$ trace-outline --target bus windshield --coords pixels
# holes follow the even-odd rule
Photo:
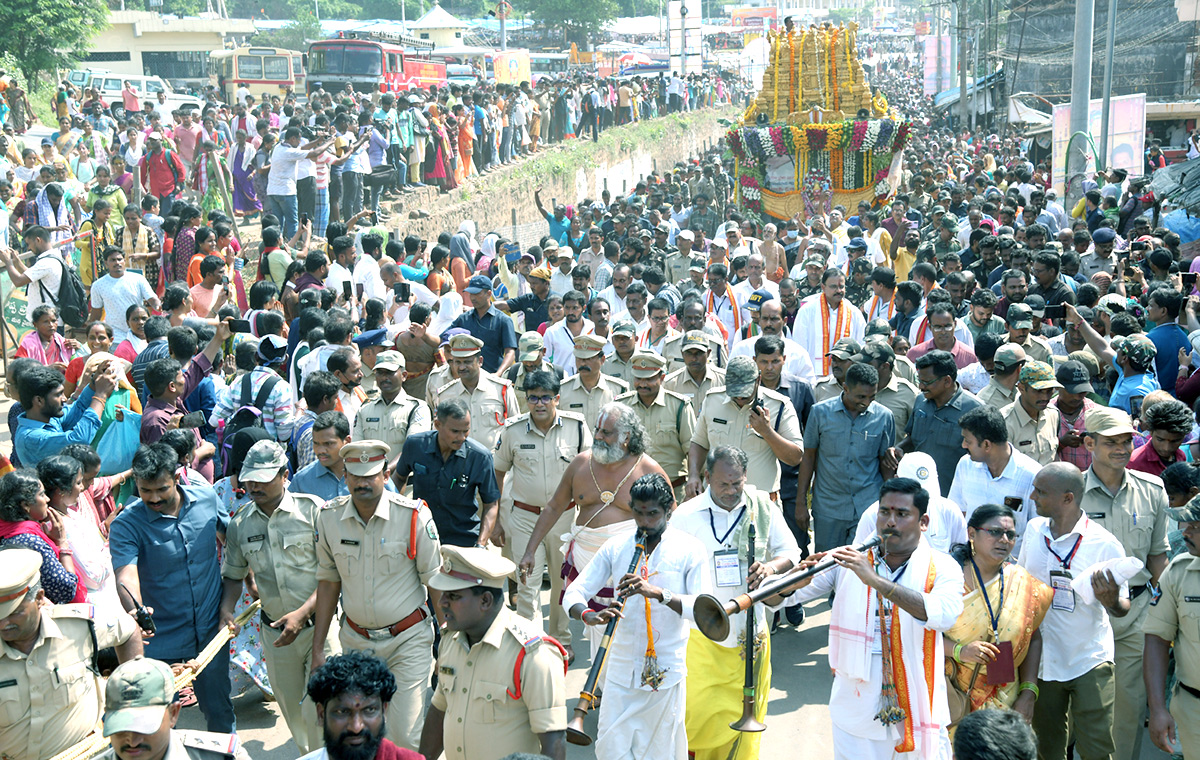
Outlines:
[[[372,46],[350,45],[313,45],[310,51],[309,64],[310,75],[343,74],[358,76],[380,76],[382,72],[382,56],[378,48]]]

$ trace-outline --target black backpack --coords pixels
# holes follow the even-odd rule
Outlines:
[[[42,300],[55,306],[59,316],[66,325],[77,328],[84,326],[87,322],[89,314],[89,306],[87,293],[77,271],[69,267],[60,259],[62,270],[59,290],[56,296],[49,293],[43,281],[39,279],[38,284]],[[26,286],[26,296],[28,299],[28,286]]]
[[[229,477],[241,464],[233,461],[232,451],[238,438],[252,435],[256,440],[264,437],[265,429],[263,410],[275,385],[283,379],[274,374],[266,380],[251,404],[250,392],[252,385],[252,373],[242,377],[240,404],[225,424],[221,434],[219,449],[224,477]]]

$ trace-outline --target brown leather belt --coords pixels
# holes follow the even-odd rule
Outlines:
[[[670,485],[674,488],[677,488],[684,485],[687,481],[687,477],[681,476],[671,481]]]
[[[540,514],[542,511],[542,507],[535,506],[530,504],[514,500],[513,506],[519,509],[535,514]]]
[[[395,637],[409,628],[425,619],[428,615],[426,608],[423,606],[416,609],[407,616],[389,627],[378,629],[367,629],[357,624],[347,617],[345,619],[350,628],[363,637],[370,639],[378,639]]]

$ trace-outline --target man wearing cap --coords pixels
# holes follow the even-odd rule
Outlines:
[[[540,325],[549,321],[547,303],[550,293],[550,285],[553,274],[547,266],[543,265],[531,270],[526,278],[531,292],[506,300],[496,301],[495,308],[502,312],[514,314],[521,313],[524,318],[524,330],[535,332]]]
[[[512,384],[519,409],[522,414],[528,411],[524,388],[524,379],[533,372],[543,370],[556,374],[561,382],[565,375],[564,371],[546,360],[546,352],[542,335],[535,331],[529,331],[522,334],[519,343],[518,362],[505,373],[505,379]]]
[[[338,637],[343,649],[369,650],[386,662],[399,687],[386,712],[391,737],[401,747],[416,749],[424,711],[424,689],[430,673],[434,632],[427,619],[425,587],[440,567],[440,542],[432,514],[424,502],[387,492],[389,446],[381,441],[366,440],[347,444],[342,451],[350,494],[333,500],[316,517],[318,567],[311,670],[319,668],[325,660],[324,649],[339,600],[344,613]]]
[[[854,358],[855,362],[868,364],[875,368],[879,377],[875,401],[888,409],[892,412],[896,435],[901,434],[905,428],[914,408],[919,391],[916,386],[895,372],[896,356],[888,341],[872,335],[864,341],[861,351]]]
[[[363,374],[359,386],[363,392],[369,396],[373,394],[376,389],[375,376],[374,370],[378,355],[386,348],[388,336],[386,327],[373,330],[366,331],[354,337],[352,342],[359,348],[359,356]]]
[[[680,338],[683,366],[666,375],[663,382],[663,387],[688,399],[695,414],[700,412],[705,397],[710,390],[725,385],[725,371],[709,362],[711,340],[709,335],[701,331],[691,331]]]
[[[1091,466],[1092,456],[1084,444],[1084,434],[1086,430],[1086,413],[1097,405],[1088,395],[1094,393],[1089,372],[1082,362],[1073,359],[1060,363],[1056,368],[1056,378],[1062,386],[1051,404],[1060,414],[1058,459],[1068,462],[1085,471]]]
[[[1116,699],[1113,713],[1121,718],[1113,724],[1113,736],[1116,747],[1113,757],[1129,760],[1137,757],[1141,742],[1146,693],[1141,671],[1144,641],[1142,629],[1150,604],[1156,595],[1160,576],[1167,565],[1167,500],[1161,478],[1129,468],[1134,430],[1129,417],[1120,410],[1109,407],[1096,407],[1087,414],[1084,443],[1093,457],[1091,466],[1084,474],[1084,490],[1079,504],[1086,516],[1107,530],[1120,542],[1126,555],[1140,560],[1146,566],[1129,580],[1131,609],[1128,615],[1112,622],[1116,650],[1115,661]]]
[[[777,499],[780,482],[780,462],[798,466],[803,456],[799,420],[788,398],[776,392],[761,388],[758,367],[751,357],[733,357],[726,371],[726,386],[709,391],[704,400],[689,451],[687,493],[692,498],[700,493],[704,460],[709,450],[720,445],[730,445],[742,449],[749,456],[748,483]]]
[[[1114,756],[1114,717],[1131,722],[1139,710],[1114,711],[1114,643],[1112,622],[1130,615],[1129,585],[1116,582],[1111,573],[1097,568],[1100,563],[1120,559],[1126,554],[1117,539],[1097,521],[1088,517],[1080,503],[1085,488],[1083,475],[1072,465],[1056,461],[1041,470],[1034,479],[1032,496],[1038,515],[1027,524],[1018,563],[1037,579],[1054,589],[1054,599],[1039,628],[1043,648],[1037,684],[1022,685],[1022,689],[1033,690],[1037,700],[1031,724],[1038,738],[1038,757],[1056,760],[1067,757],[1070,721],[1074,724],[1075,755],[1094,759]],[[1086,603],[1072,587],[1072,580],[1089,576],[1096,603]]]
[[[638,414],[649,434],[647,453],[663,467],[679,501],[687,479],[688,453],[696,422],[695,413],[687,397],[663,387],[666,362],[662,357],[651,352],[639,351],[632,358],[633,390],[617,397],[617,401],[626,404]]]
[[[838,396],[817,402],[810,411],[804,431],[803,459],[800,465],[798,494],[794,506],[796,523],[803,535],[807,535],[809,520],[808,496],[811,486],[815,550],[820,552],[848,544],[855,532],[860,514],[857,503],[861,494],[877,491],[883,481],[894,474],[894,468],[885,464],[886,454],[896,441],[896,426],[890,410],[874,401],[879,381],[878,372],[871,366],[847,361],[841,392]],[[852,356],[862,350],[856,343]]]
[[[518,344],[517,336],[512,320],[493,305],[491,282],[485,275],[474,275],[470,280],[465,290],[473,308],[457,317],[451,324],[450,328],[464,328],[475,338],[479,340],[482,351],[482,365],[485,371],[492,373],[502,372],[513,364]]]
[[[177,452],[165,444],[142,445],[133,456],[132,473],[140,498],[127,505],[111,522],[109,544],[121,602],[127,611],[143,605],[154,614],[155,634],[145,642],[146,653],[173,664],[195,658],[218,631],[221,583],[218,541],[225,533],[229,516],[209,484],[180,484]],[[229,651],[223,647],[195,679],[195,694],[209,730],[231,733],[236,725],[230,694]]]
[[[628,390],[628,384],[622,380],[601,371],[604,360],[605,340],[593,334],[582,334],[574,339],[574,353],[576,373],[564,381],[561,385],[559,407],[564,410],[582,415],[589,426],[594,425],[602,408],[613,401],[619,395]]]
[[[712,567],[719,568],[720,577],[715,579],[714,595],[722,605],[758,587],[772,576],[790,570],[800,559],[800,551],[779,507],[765,493],[746,484],[746,453],[729,446],[718,446],[707,456],[708,487],[701,495],[680,505],[674,518],[674,527],[700,540]],[[687,724],[689,753],[698,758],[757,758],[760,734],[739,733],[728,726],[742,714],[742,679],[745,673],[746,615],[731,616],[730,632],[722,641],[712,641],[696,632],[687,640],[688,696]],[[755,687],[763,697],[755,701],[755,718],[764,721],[771,682],[769,625],[766,606],[756,604]],[[755,557],[749,557],[749,526],[755,529]]]
[[[526,391],[533,399],[528,413],[515,417],[508,422],[493,453],[496,481],[502,488],[508,472],[513,472],[511,493],[512,507],[504,522],[507,547],[518,552],[526,548],[538,517],[550,500],[569,465],[577,455],[591,446],[592,437],[589,424],[578,414],[559,411],[560,378],[551,372],[539,370],[525,376]],[[540,598],[542,568],[548,567],[551,580],[550,633],[570,650],[571,636],[564,611],[557,601],[561,598],[563,553],[561,536],[570,531],[574,516],[574,510],[567,510],[535,550],[535,566],[531,575],[518,577],[517,612],[540,627],[542,620]]]
[[[398,491],[403,491],[408,481],[412,480],[413,498],[427,502],[433,511],[440,539],[443,543],[460,546],[485,545],[497,530],[499,490],[494,477],[492,451],[470,436],[473,417],[465,399],[443,399],[437,406],[433,430],[408,436],[394,465],[392,479]],[[503,534],[501,529],[495,542],[501,546]]]
[[[102,760],[233,760],[250,760],[236,734],[181,730],[175,728],[182,705],[175,687],[175,677],[171,667],[162,661],[141,657],[122,663],[112,672],[105,687],[105,711],[103,717],[103,736],[109,740],[109,748],[97,756]]]
[[[930,521],[923,535],[930,546],[940,552],[948,554],[955,544],[968,544],[967,523],[960,507],[951,500],[938,494],[937,489],[939,483],[936,463],[931,456],[922,452],[914,452],[902,458],[897,469],[896,477],[914,479],[929,492],[929,504],[926,512]],[[851,545],[858,545],[865,542],[877,533],[879,503],[877,500],[862,513]]]
[[[135,621],[123,611],[110,620],[95,620],[94,609],[90,604],[53,605],[46,603],[41,584],[42,555],[25,548],[10,548],[0,552],[0,684],[0,694],[12,709],[0,716],[0,745],[10,760],[39,760],[52,757],[85,738],[97,724],[103,709],[100,677],[94,666],[97,650],[114,646],[122,662],[142,654],[142,641]]]
[[[504,587],[516,567],[511,561],[481,548],[446,547],[442,548],[442,569],[430,580],[430,587],[441,592],[440,607],[446,621],[446,634],[441,643],[437,663],[438,681],[421,735],[420,752],[431,759],[444,755],[449,760],[500,758],[515,753],[540,753],[555,760],[565,759],[567,718],[564,655],[540,627],[504,606]]]
[[[1114,251],[1117,234],[1111,227],[1099,227],[1093,231],[1091,236],[1092,248],[1090,252],[1083,254],[1080,258],[1080,273],[1089,279],[1096,273],[1101,272],[1111,275],[1115,272],[1118,261]]]
[[[677,369],[685,364],[683,353],[683,343],[686,333],[694,331],[707,335],[710,343],[710,354],[717,368],[725,367],[728,355],[728,346],[715,319],[709,320],[702,297],[689,295],[683,298],[676,312],[680,333],[670,338],[664,343],[662,354],[668,361],[668,369]]]
[[[667,282],[673,283],[687,278],[689,268],[692,262],[695,233],[690,229],[684,229],[677,233],[675,238],[677,250],[667,253],[664,259],[664,273]]]
[[[1176,557],[1160,577],[1161,598],[1149,610],[1144,622],[1145,648],[1143,667],[1149,704],[1150,738],[1163,752],[1174,753],[1169,744],[1177,738],[1184,757],[1194,757],[1200,750],[1200,672],[1200,628],[1197,624],[1196,609],[1200,602],[1200,532],[1200,502],[1193,500],[1183,507],[1167,510],[1168,517],[1178,522],[1187,551]],[[1173,643],[1178,688],[1172,696],[1169,713],[1165,701],[1168,666]]]
[[[311,700],[301,701],[310,672],[313,635],[312,618],[316,597],[318,565],[313,537],[316,516],[325,502],[310,495],[287,492],[288,461],[283,447],[273,441],[263,440],[251,447],[241,465],[238,481],[252,503],[238,510],[227,527],[222,568],[223,588],[220,616],[222,624],[232,625],[245,580],[251,572],[262,604],[262,650],[268,673],[279,706],[292,737],[302,754],[319,747],[322,739]],[[337,652],[327,639],[324,654]]]
[[[631,366],[633,356],[637,348],[637,324],[627,316],[617,320],[611,329],[610,342],[613,350],[604,361],[601,370],[605,375],[619,380],[627,386],[632,383],[633,377]]]
[[[449,344],[450,360],[457,378],[431,392],[430,406],[435,409],[442,401],[456,399],[464,401],[470,408],[472,421],[472,437],[489,451],[494,445],[507,419],[519,413],[516,396],[511,383],[505,379],[481,369],[483,342],[473,335],[454,335]]]
[[[1009,305],[1007,314],[1005,318],[1009,336],[1009,341],[1022,347],[1028,359],[1049,364],[1052,363],[1052,350],[1045,339],[1032,333],[1033,323],[1032,309],[1025,303],[1014,303]]]
[[[821,292],[821,275],[825,269],[825,260],[820,254],[810,253],[798,266],[793,268],[791,275],[796,284],[798,298],[803,300]]]
[[[359,410],[352,427],[352,440],[372,439],[385,441],[393,451],[399,451],[408,435],[431,430],[432,423],[430,410],[425,401],[408,395],[402,387],[407,377],[404,355],[397,351],[389,350],[381,353],[375,358],[374,374],[378,393],[367,400]]]
[[[1048,406],[1057,389],[1062,388],[1049,364],[1038,361],[1030,361],[1025,363],[1019,373],[1016,400],[1000,409],[1001,416],[1004,420],[1009,439],[1015,448],[1044,466],[1057,458],[1059,443],[1059,432],[1060,419],[1058,409]]]
[[[1006,407],[1017,400],[1017,391],[1016,387],[1021,371],[1027,360],[1024,348],[1014,343],[1006,343],[997,348],[993,358],[993,373],[987,385],[978,395],[979,400],[986,405],[999,409]]]
[[[830,373],[816,381],[813,387],[813,393],[816,403],[841,396],[846,369],[853,364],[854,358],[861,350],[861,344],[853,338],[842,338],[831,348],[826,359],[830,367]]]
[[[820,294],[804,304],[799,311],[792,333],[793,337],[804,347],[810,357],[824,357],[821,366],[816,368],[816,375],[821,378],[831,373],[830,349],[840,340],[849,337],[859,341],[863,338],[866,322],[860,310],[844,299],[846,275],[835,269],[828,269],[821,276],[822,290]]]

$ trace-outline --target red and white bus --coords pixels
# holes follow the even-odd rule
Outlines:
[[[445,62],[430,60],[427,50],[416,52],[417,47],[433,48],[429,43],[418,40],[383,41],[375,39],[338,38],[311,43],[308,52],[307,89],[310,94],[319,84],[328,92],[342,91],[348,82],[355,91],[368,93],[383,92],[399,93],[432,85],[445,86],[447,79]]]

